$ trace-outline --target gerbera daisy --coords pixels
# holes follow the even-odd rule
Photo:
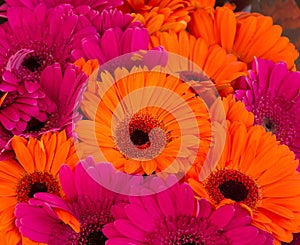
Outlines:
[[[108,237],[107,245],[124,244],[154,245],[172,244],[176,245],[191,244],[205,244],[209,245],[214,244],[226,245],[241,244],[254,244],[258,245],[263,244],[272,244],[272,236],[269,234],[251,225],[251,219],[249,211],[237,205],[226,205],[214,210],[206,199],[196,200],[191,188],[186,184],[178,185],[154,195],[142,197],[136,197],[130,198],[129,204],[117,205],[112,208],[115,221],[105,226],[103,229],[104,234]]]
[[[78,160],[72,139],[67,139],[65,130],[59,133],[48,133],[43,135],[40,140],[30,138],[29,140],[16,136],[12,140],[12,147],[16,155],[16,159],[9,159],[0,162],[0,230],[5,233],[6,239],[12,242],[9,244],[17,244],[21,238],[14,224],[15,218],[14,214],[15,206],[18,202],[27,202],[36,192],[44,192],[53,193],[58,195],[62,194],[58,177],[58,173],[59,169],[62,164],[67,164],[73,168]]]
[[[57,5],[64,4],[69,4],[75,7],[80,7],[78,6],[86,5],[96,10],[101,11],[107,9],[113,8],[122,5],[122,0],[109,0],[111,1],[103,0],[91,0],[83,2],[79,0],[30,0],[26,1],[22,0],[8,0],[4,1],[6,2],[8,8],[23,7],[28,7],[26,8],[34,9],[38,4],[43,3],[49,8],[52,7],[56,7]]]
[[[130,71],[120,67],[116,69],[113,76],[105,71],[100,73],[100,81],[97,81],[97,73],[89,78],[94,84],[90,85],[85,93],[81,108],[88,120],[79,121],[76,125],[75,131],[81,142],[77,151],[84,152],[84,156],[93,155],[97,161],[111,162],[115,167],[129,174],[145,174],[150,175],[164,170],[168,172],[184,172],[193,162],[195,158],[207,153],[212,137],[209,114],[204,101],[196,94],[191,85],[175,76],[165,74],[158,69],[151,70],[135,67]]]
[[[149,0],[140,1],[136,0],[126,0],[120,9],[124,12],[129,13],[135,13],[135,18],[140,20],[145,25],[149,32],[151,34],[158,31],[164,31],[171,30],[178,31],[186,29],[187,24],[190,20],[189,11],[193,8],[191,0],[162,0],[164,1],[153,0],[149,1]]]
[[[300,158],[300,130],[298,126],[300,123],[299,109],[300,103],[300,96],[299,92],[300,86],[300,72],[289,72],[286,64],[282,62],[276,63],[276,64],[271,61],[256,58],[251,69],[249,75],[238,80],[236,84],[236,98],[243,101],[246,106],[247,110],[253,112],[255,117],[255,123],[263,126],[266,130],[275,134],[277,139],[283,144],[288,145],[291,150],[295,153],[298,159]]]
[[[100,39],[93,37],[94,36],[84,38],[82,42],[82,48],[76,49],[72,54],[75,59],[85,58],[85,60],[92,59],[97,59],[100,65],[101,65],[113,58],[120,56],[124,54],[140,50],[147,50],[149,43],[149,34],[146,28],[139,22],[134,20],[130,14],[123,14],[122,12],[115,9],[105,10],[101,12],[95,11],[88,11],[85,16],[90,20],[92,24],[97,30]]]
[[[232,81],[241,76],[246,75],[247,67],[243,62],[239,61],[235,55],[231,54],[227,54],[225,49],[221,47],[217,44],[213,45],[209,45],[205,39],[201,38],[196,38],[185,31],[178,32],[180,33],[170,32],[157,33],[157,34],[151,36],[151,46],[153,47],[161,45],[169,52],[175,53],[187,58],[199,66],[209,77],[216,85],[216,87],[222,96],[232,92],[233,94]]]
[[[26,136],[33,135],[39,135],[44,132],[65,129],[69,138],[72,136],[72,123],[81,118],[76,112],[76,109],[80,100],[80,96],[88,77],[84,73],[79,71],[74,65],[69,64],[64,70],[58,63],[52,65],[45,68],[41,75],[40,82],[39,82],[45,93],[56,105],[56,110],[51,114],[47,114],[46,120],[42,121],[38,121],[34,119],[28,122],[28,126],[22,134]]]
[[[209,45],[218,44],[222,47],[229,53],[235,54],[238,58],[249,66],[252,62],[255,56],[271,60],[275,62],[283,61],[287,62],[289,70],[293,68],[295,59],[298,57],[298,52],[295,48],[294,45],[289,42],[288,38],[281,36],[282,28],[277,25],[273,25],[272,18],[264,16],[259,14],[241,13],[234,14],[233,11],[225,7],[217,7],[216,10],[212,9],[199,9],[191,14],[191,20],[188,25],[188,28],[191,33],[197,37],[202,37],[207,41]]]
[[[62,166],[59,173],[61,183],[67,199],[63,199],[53,194],[45,193],[39,193],[35,194],[33,199],[30,199],[28,203],[21,203],[17,204],[15,213],[17,218],[16,224],[23,235],[37,242],[44,242],[48,244],[104,244],[107,239],[102,232],[103,225],[114,221],[111,211],[113,205],[122,203],[127,201],[127,197],[108,190],[103,187],[90,176],[83,167],[80,162],[76,167],[74,172],[67,166]],[[103,164],[101,163],[97,165],[98,170],[107,173],[114,172],[113,167],[109,164]],[[110,185],[118,184],[118,179],[110,181]],[[91,158],[85,161],[93,161]],[[93,171],[97,170],[94,167]]]
[[[254,126],[249,129],[242,123],[237,121],[230,124],[229,122],[225,147],[221,158],[214,171],[207,177],[201,181],[197,178],[189,179],[189,182],[195,192],[201,197],[208,199],[212,204],[217,205],[234,201],[248,206],[253,214],[253,220],[252,224],[273,234],[274,238],[278,241],[283,241],[288,242],[292,240],[292,232],[296,232],[300,230],[299,224],[300,222],[300,175],[296,170],[299,161],[295,159],[295,155],[289,150],[287,146],[279,144],[275,137],[265,131],[263,127],[259,126]]]

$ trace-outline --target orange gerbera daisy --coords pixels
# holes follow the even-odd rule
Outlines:
[[[228,129],[226,142],[224,150],[220,160],[215,169],[210,175],[201,181],[196,178],[189,179],[189,183],[197,194],[210,200],[213,205],[220,205],[234,201],[248,206],[253,213],[253,224],[259,228],[267,231],[273,234],[275,239],[279,241],[289,242],[293,239],[292,232],[300,232],[300,175],[296,170],[299,160],[295,160],[295,156],[285,145],[281,145],[271,133],[267,133],[262,126],[255,126],[248,128],[241,122],[234,121],[232,124],[228,123]]]
[[[189,12],[192,8],[192,1],[188,0],[131,0],[125,0],[123,5],[121,8],[122,12],[133,13],[134,17],[142,22],[148,30],[150,34],[157,31],[176,30],[174,31],[184,30],[187,26],[187,24],[190,20]]]
[[[61,190],[58,178],[58,173],[59,169],[62,164],[67,164],[73,168],[78,161],[78,159],[72,139],[67,139],[66,132],[63,131],[59,133],[48,133],[42,136],[40,140],[33,138],[26,139],[16,136],[12,139],[12,147],[16,155],[16,159],[9,159],[0,162],[0,232],[4,234],[8,244],[16,244],[20,241],[21,236],[14,224],[15,220],[14,212],[15,206],[18,202],[27,202],[36,192],[46,192],[61,195]]]
[[[288,38],[281,36],[282,28],[277,25],[273,25],[272,18],[255,13],[233,13],[233,11],[225,7],[218,7],[215,9],[199,9],[191,14],[191,20],[188,25],[188,28],[191,33],[197,37],[202,37],[207,41],[209,45],[218,44],[224,48],[227,53],[233,53],[242,61],[250,65],[252,62],[255,56],[258,57],[271,60],[275,62],[284,61],[288,64],[289,69],[294,68],[294,63],[298,56],[298,52],[295,48],[294,45],[289,42]]]
[[[75,131],[81,141],[78,145],[78,151],[82,152],[83,156],[93,155],[96,161],[111,162],[115,168],[130,174],[144,174],[149,175],[163,171],[168,172],[183,172],[192,165],[196,158],[203,158],[207,152],[211,139],[211,128],[209,114],[205,104],[195,93],[189,84],[182,81],[178,78],[161,72],[157,70],[148,70],[134,67],[131,71],[121,68],[115,69],[114,76],[106,72],[101,73],[101,82],[93,80],[96,86],[92,86],[90,80],[81,108],[88,120],[79,121],[76,125]],[[93,75],[89,79],[96,79]],[[202,163],[204,162],[198,159]]]
[[[247,74],[247,66],[242,62],[233,54],[227,54],[225,49],[221,47],[217,44],[209,45],[208,41],[203,38],[196,38],[185,31],[180,31],[179,33],[169,32],[158,33],[151,36],[151,46],[155,47],[160,45],[164,47],[167,51],[178,54],[189,59],[203,69],[203,70],[216,85],[216,87],[221,95],[225,96],[230,93],[233,93],[233,89],[231,85],[232,82],[239,77]]]

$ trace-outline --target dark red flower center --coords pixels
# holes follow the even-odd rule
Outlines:
[[[265,119],[264,117],[262,121],[262,125],[266,130],[268,132],[272,132],[274,135],[276,132],[276,124],[272,118],[269,118],[265,117]]]
[[[170,140],[169,135],[161,122],[157,118],[155,115],[153,115],[146,110],[142,110],[129,118],[128,118],[123,121],[118,123],[117,129],[114,138],[115,144],[118,149],[126,158],[146,160],[152,159],[159,154]]]
[[[53,193],[54,194],[59,195],[60,191],[60,186],[58,181],[56,177],[54,177],[51,173],[45,172],[37,172],[36,170],[36,172],[28,174],[28,173],[23,176],[18,183],[16,188],[17,200],[19,202],[26,202],[36,194],[36,193],[41,192]]]
[[[87,237],[87,243],[85,244],[90,245],[105,245],[105,243],[107,240],[107,239],[101,231],[93,231],[95,232],[90,232]]]
[[[25,133],[28,133],[33,136],[37,136],[41,133],[59,127],[59,122],[60,116],[57,112],[50,115],[49,116],[47,121],[43,122],[40,121],[35,118],[31,118],[31,120],[27,123],[27,127]]]
[[[254,208],[256,204],[259,199],[259,189],[257,185],[254,180],[253,180],[248,176],[236,170],[218,170],[211,174],[205,182],[204,186],[210,197],[216,204],[220,203],[224,199],[230,199],[234,201],[243,203],[247,205],[252,208]]]
[[[147,113],[136,113],[131,119],[129,123],[129,132],[130,138],[132,142],[136,147],[140,149],[144,149],[148,148],[151,144],[149,137],[149,135],[150,131],[154,128],[161,127],[161,125],[156,118],[152,116]]]
[[[28,58],[24,59],[23,63],[22,61],[22,66],[26,68],[32,72],[37,71],[41,65],[42,63],[39,57],[33,56],[29,56]]]
[[[170,216],[166,218],[165,222],[158,223],[157,229],[150,233],[146,233],[145,238],[145,244],[170,245],[168,244],[177,245],[191,245],[220,244],[224,245],[229,244],[228,239],[224,233],[225,232],[219,232],[222,230],[214,224],[213,224],[206,218],[198,218],[190,216],[180,216],[174,217]]]

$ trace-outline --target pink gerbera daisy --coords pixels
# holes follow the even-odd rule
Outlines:
[[[272,132],[281,143],[288,145],[291,150],[295,153],[297,158],[300,159],[300,130],[299,126],[300,122],[300,96],[299,92],[300,86],[300,72],[289,72],[286,63],[280,62],[275,64],[272,61],[256,58],[253,63],[252,68],[249,72],[249,76],[240,78],[236,84],[236,98],[243,101],[247,110],[253,112],[256,124],[262,125],[266,130]]]
[[[129,204],[116,205],[112,209],[115,221],[107,225],[103,228],[103,232],[109,238],[105,245],[163,245],[168,244],[181,245],[185,245],[189,244],[196,245],[204,244],[209,245],[213,244],[217,245],[254,244],[273,244],[271,235],[258,229],[250,224],[251,218],[247,210],[237,205],[226,205],[214,210],[206,199],[198,200],[194,198],[193,190],[186,184],[177,184],[169,189],[154,195],[141,197],[131,197]]]
[[[21,203],[17,204],[15,213],[17,218],[16,224],[22,234],[34,241],[50,244],[104,244],[107,239],[103,234],[102,231],[104,225],[114,220],[111,211],[112,205],[126,202],[128,198],[126,196],[115,193],[103,187],[92,178],[83,167],[90,164],[93,172],[104,172],[108,174],[114,172],[113,167],[109,164],[97,164],[96,167],[92,159],[88,158],[77,165],[74,172],[66,165],[62,166],[59,173],[61,185],[63,190],[66,195],[66,199],[63,199],[53,194],[45,193],[38,193],[34,195],[35,198],[29,200],[29,203]],[[111,180],[110,185],[121,184],[117,181]]]
[[[86,15],[96,29],[101,39],[96,39],[93,37],[88,37],[83,40],[82,45],[83,49],[76,49],[73,53],[74,58],[78,59],[82,57],[86,59],[98,59],[99,64],[103,64],[109,60],[123,54],[141,50],[147,50],[150,40],[149,34],[146,28],[144,28],[140,22],[133,22],[133,17],[129,14],[123,14],[122,12],[115,9],[105,10],[101,12],[90,10],[86,13]]]

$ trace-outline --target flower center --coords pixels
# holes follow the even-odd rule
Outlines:
[[[40,76],[45,67],[52,65],[56,61],[53,55],[52,56],[53,50],[48,45],[48,44],[42,41],[33,41],[24,45],[23,43],[16,45],[15,52],[10,54],[10,56],[6,65],[6,69],[10,70],[12,72],[19,78],[23,80],[34,80],[39,81]]]
[[[95,231],[93,232],[89,232],[91,233],[87,236],[87,240],[88,240],[86,244],[91,245],[105,245],[105,243],[107,239],[103,234],[101,231]]]
[[[262,125],[266,130],[268,132],[272,132],[274,135],[276,132],[276,125],[273,119],[271,118],[264,117],[262,121]]]
[[[286,99],[281,96],[276,96],[268,94],[266,91],[265,93],[260,99],[254,106],[253,111],[255,122],[255,124],[263,126],[266,130],[266,131],[271,132],[276,135],[276,139],[281,142],[289,146],[293,145],[293,141],[295,137],[296,133],[296,128],[295,123],[296,115],[292,110],[288,110],[293,106],[294,101],[286,101]]]
[[[40,192],[47,192],[48,190],[47,185],[44,183],[34,182],[36,183],[34,183],[30,186],[30,190],[28,194],[28,197],[33,198],[34,194]]]
[[[144,145],[146,145],[145,148],[149,147],[148,145],[150,145],[149,137],[148,133],[143,131],[144,130],[136,129],[131,133],[130,134],[130,138],[133,144],[137,146],[138,148]]]
[[[115,132],[115,136],[114,138],[115,144],[119,151],[127,158],[143,160],[147,160],[152,159],[159,154],[170,140],[170,138],[162,124],[155,115],[153,115],[145,110],[142,110],[131,117],[119,123]]]
[[[156,118],[147,113],[138,113],[134,115],[131,119],[129,123],[129,132],[130,138],[133,144],[139,149],[144,149],[148,148],[151,144],[149,137],[149,135],[150,131],[154,128],[161,127],[161,125]]]
[[[168,244],[177,245],[198,245],[229,244],[228,239],[220,229],[215,225],[209,222],[208,218],[199,218],[188,216],[179,216],[177,217],[165,217],[165,222],[158,223],[158,228],[154,231],[146,234],[145,239],[145,244],[170,245]]]
[[[20,202],[26,202],[31,198],[33,197],[35,193],[42,192],[52,193],[58,195],[59,195],[60,190],[60,186],[58,180],[51,173],[45,172],[36,172],[28,174],[25,174],[20,180],[17,185],[16,191],[17,195],[17,201]]]
[[[253,209],[259,199],[259,189],[256,183],[251,178],[244,174],[236,170],[218,170],[211,174],[205,182],[204,186],[210,197],[216,204],[220,203],[224,199],[230,199],[234,201],[244,203]]]
[[[40,66],[41,68],[41,62],[39,58],[35,56],[31,56],[27,58],[22,62],[22,66],[26,68],[32,72],[37,71]]]
[[[114,220],[110,212],[110,208],[114,203],[111,199],[107,199],[103,202],[95,202],[88,198],[83,197],[78,200],[78,202],[72,206],[75,207],[74,212],[76,217],[79,217],[80,225],[80,230],[79,234],[74,231],[67,237],[66,244],[91,245],[105,245],[107,239],[102,232],[103,225],[113,222]],[[52,238],[55,239],[55,237]]]
[[[38,120],[35,118],[31,118],[31,120],[27,123],[27,127],[25,133],[27,133],[33,136],[38,136],[41,132],[45,132],[49,130],[57,128],[59,123],[59,115],[58,113],[54,113],[50,115],[49,114],[48,120],[44,122],[42,122]]]
[[[248,191],[244,185],[244,184],[238,181],[232,180],[228,180],[221,184],[218,187],[222,194],[225,198],[231,199],[237,202],[238,202],[242,201],[246,199],[248,194]]]

